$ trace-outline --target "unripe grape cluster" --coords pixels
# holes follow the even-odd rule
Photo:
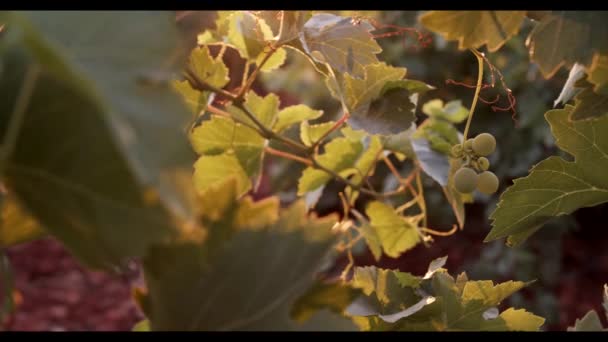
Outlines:
[[[493,172],[489,171],[490,163],[486,157],[493,153],[496,147],[496,140],[493,135],[486,133],[481,133],[474,138],[468,139],[462,144],[452,146],[452,156],[460,162],[460,166],[454,175],[454,185],[457,191],[461,193],[471,193],[476,190],[485,194],[493,194],[498,190],[499,182],[498,178]]]

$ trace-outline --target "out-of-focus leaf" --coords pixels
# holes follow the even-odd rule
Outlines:
[[[424,138],[411,139],[412,146],[418,160],[423,171],[442,186],[446,186],[448,183],[448,174],[450,166],[448,156],[432,149],[428,140]]]
[[[567,327],[567,331],[573,332],[588,331],[599,331],[608,330],[608,329],[603,329],[601,322],[597,313],[595,310],[590,310],[584,317],[580,319],[576,319],[574,327]]]
[[[456,100],[448,102],[444,105],[443,101],[439,99],[434,99],[424,104],[422,108],[422,112],[426,114],[430,117],[438,119],[446,120],[453,123],[460,123],[467,119],[469,112],[467,108],[463,106],[460,100]]]
[[[502,195],[496,209],[491,216],[493,227],[485,241],[490,241],[538,229],[542,225],[553,217],[568,214],[579,208],[593,206],[608,201],[608,182],[602,170],[608,168],[608,136],[600,133],[608,130],[608,116],[602,116],[595,120],[571,122],[568,118],[574,107],[568,105],[563,109],[546,112],[545,117],[550,125],[558,146],[575,157],[574,163],[555,156],[547,158],[535,166],[527,177],[517,179]]]
[[[291,317],[298,322],[304,322],[310,319],[317,311],[326,309],[337,314],[342,314],[349,304],[359,295],[359,291],[351,287],[342,284],[338,282],[332,283],[326,283],[318,281],[299,298],[294,304],[291,310]]]
[[[169,238],[175,234],[174,224],[177,218],[186,219],[191,213],[187,205],[179,200],[179,190],[165,183],[163,177],[191,167],[192,155],[183,131],[191,115],[169,85],[169,58],[179,46],[170,12],[53,12],[23,13],[3,12],[0,17],[7,25],[1,43],[3,72],[0,78],[0,90],[3,95],[0,107],[5,116],[0,131],[6,133],[7,127],[18,102],[24,112],[14,149],[5,164],[5,178],[7,186],[23,206],[48,232],[62,240],[69,250],[90,266],[99,268],[117,264],[125,258],[143,256],[149,245]],[[27,82],[32,83],[32,91],[29,95],[21,91]],[[78,27],[78,34],[74,34],[74,27]]]
[[[10,193],[3,195],[0,201],[1,205],[0,222],[0,248],[3,248],[37,239],[47,234],[41,225],[28,213],[23,209]]]
[[[459,44],[459,49],[463,50],[471,48],[478,48],[486,44],[490,52],[496,52],[505,42],[518,33],[523,20],[527,11],[431,11],[420,16],[420,22],[427,28],[442,35],[447,40],[458,40]]]
[[[132,328],[132,331],[137,332],[149,332],[150,330],[150,325],[149,320],[146,319],[139,322]]]
[[[608,96],[608,55],[602,55],[596,54],[591,65],[589,69],[588,81],[595,85],[594,91],[599,94],[606,96]]]
[[[543,17],[541,21],[536,25],[528,38],[526,43],[530,50],[531,60],[538,64],[540,70],[545,78],[551,78],[563,65],[568,66],[577,62],[585,65],[589,64],[595,52],[603,53],[608,52],[608,28],[605,24],[608,19],[608,14],[601,11],[567,11],[563,12],[553,12]]]
[[[586,120],[599,117],[608,113],[608,95],[600,95],[596,93],[590,88],[586,88],[579,93],[575,98],[575,106],[569,116],[570,120]]]
[[[333,216],[318,218],[307,216],[305,206],[300,202],[282,212],[278,221],[264,229],[249,230],[238,227],[230,218],[234,216],[239,205],[233,201],[218,220],[205,220],[205,227],[212,227],[216,235],[229,234],[229,238],[214,242],[196,237],[194,230],[185,235],[176,242],[155,248],[144,261],[145,276],[148,286],[148,293],[144,300],[152,330],[282,330],[333,329],[330,324],[318,326],[297,325],[289,319],[290,307],[314,281],[313,276],[336,239],[330,232],[338,217]],[[206,251],[211,247],[216,251],[210,256]]]

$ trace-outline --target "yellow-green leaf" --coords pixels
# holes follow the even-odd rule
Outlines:
[[[427,28],[442,35],[447,40],[457,40],[459,43],[459,49],[463,50],[471,48],[478,48],[486,44],[490,52],[496,51],[508,40],[518,32],[526,15],[526,11],[431,11],[420,16],[421,23]]]
[[[238,186],[237,197],[241,196],[250,190],[252,186],[251,181],[234,154],[226,153],[216,155],[206,155],[199,157],[194,166],[193,184],[198,192],[202,193],[208,190],[212,186],[223,182],[232,177],[236,178]]]
[[[260,69],[260,71],[265,72],[269,72],[277,69],[281,67],[285,62],[287,54],[285,49],[279,48],[268,58],[264,64]],[[256,64],[259,68],[259,66],[265,58],[268,52],[263,52],[256,58]]]
[[[370,220],[370,224],[377,234],[385,254],[391,257],[397,257],[408,250],[416,246],[420,241],[420,236],[416,226],[406,218],[398,215],[392,207],[381,202],[374,201],[368,204],[365,211]]]
[[[25,211],[13,197],[10,193],[2,196],[1,202],[2,204],[0,215],[0,247],[3,248],[37,239],[47,234],[41,225],[37,222],[35,218]]]
[[[588,73],[588,81],[595,85],[594,91],[599,94],[606,96],[608,96],[608,55],[602,55],[596,54],[590,67]]]
[[[295,105],[284,108],[278,113],[278,117],[273,129],[277,132],[281,132],[285,130],[291,126],[297,123],[307,120],[313,120],[318,118],[323,115],[323,110],[315,110],[303,104],[298,104],[300,105]]]

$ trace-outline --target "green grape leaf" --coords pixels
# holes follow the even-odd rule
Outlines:
[[[0,222],[0,248],[5,248],[14,245],[34,240],[44,236],[47,234],[43,227],[28,213],[24,211],[22,207],[10,193],[2,195],[1,201]]]
[[[257,17],[252,13],[248,11],[233,11],[232,14],[225,18],[228,24],[227,38],[229,42],[235,46],[242,58],[252,61],[255,61],[261,53],[263,54],[266,47],[266,42],[272,39],[273,35],[271,30],[262,18]]]
[[[309,121],[303,121],[300,126],[300,138],[303,143],[307,146],[312,146],[316,143],[330,131],[334,127],[336,123],[332,121],[312,125],[307,122]]]
[[[586,65],[590,63],[595,52],[603,53],[608,52],[608,29],[605,24],[608,15],[601,11],[569,11],[564,12],[553,12],[543,17],[541,21],[534,27],[526,42],[530,50],[531,60],[538,64],[540,70],[545,78],[550,78],[563,66],[569,66],[577,62]]]
[[[336,215],[320,218],[306,215],[306,209],[301,202],[281,213],[278,222],[264,229],[251,230],[236,226],[232,219],[237,211],[239,204],[233,201],[218,221],[205,221],[205,227],[213,226],[218,235],[228,235],[228,238],[214,244],[192,231],[186,232],[180,240],[154,248],[144,261],[144,270],[149,292],[142,300],[153,330],[222,330],[287,330],[336,329],[328,324],[319,326],[297,325],[288,318],[292,305],[313,283],[313,277],[335,241],[335,236],[330,232],[337,219]],[[208,252],[209,248],[215,249],[211,256]]]
[[[213,58],[207,46],[199,46],[192,50],[188,63],[188,67],[200,80],[209,84],[217,88],[222,88],[227,85],[229,81],[229,70],[223,62],[221,58]],[[172,81],[174,89],[180,93],[185,102],[195,115],[199,115],[206,107],[208,100],[208,93],[199,91],[193,88],[187,80],[183,81]]]
[[[238,190],[235,196],[239,197],[248,192],[252,187],[251,181],[235,155],[227,153],[217,155],[203,155],[195,162],[194,167],[193,183],[196,190],[201,193],[205,192],[212,186],[222,182],[231,177],[237,178]]]
[[[223,62],[221,58],[213,58],[207,46],[200,46],[193,49],[190,55],[188,65],[189,67],[199,79],[217,88],[222,88],[227,85],[230,80],[229,77],[229,70]]]
[[[259,96],[253,91],[249,91],[245,97],[244,107],[248,109],[264,126],[271,127],[276,123],[279,111],[280,101],[278,96],[274,93],[270,93],[264,97]],[[227,108],[228,112],[242,121],[246,122],[253,126],[255,126],[254,122],[240,109],[232,105]]]
[[[595,85],[594,91],[598,94],[608,96],[608,55],[602,55],[596,54],[590,67],[588,73],[588,81]]]
[[[293,319],[298,322],[304,322],[310,319],[314,314],[320,310],[328,310],[334,313],[342,314],[348,306],[359,295],[359,291],[351,287],[342,284],[338,282],[328,283],[318,281],[300,297],[297,299],[292,308],[290,314]]]
[[[54,12],[2,12],[0,18],[6,25],[0,45],[3,52],[2,63],[0,112],[6,116],[0,131],[5,132],[19,95],[23,95],[23,117],[12,152],[4,162],[6,185],[23,207],[51,234],[60,239],[73,254],[89,267],[106,268],[118,264],[126,258],[143,256],[150,244],[162,241],[174,235],[176,218],[188,218],[191,210],[180,198],[182,191],[164,180],[179,171],[190,169],[193,161],[192,154],[183,131],[191,116],[179,97],[170,87],[169,76],[174,69],[167,62],[179,46],[177,35],[170,12]],[[29,81],[33,87],[30,96],[22,91]],[[74,27],[78,27],[78,34],[74,34]]]
[[[357,76],[363,76],[366,65],[379,62],[376,56],[383,50],[369,32],[374,28],[367,22],[363,21],[358,24],[353,23],[351,18],[338,16],[327,13],[313,15],[304,25],[300,41],[305,52],[318,62],[327,64],[341,74],[348,73]]]
[[[199,91],[193,88],[187,80],[181,81],[176,81],[171,82],[173,87],[181,96],[184,101],[195,117],[203,113],[207,106],[208,100],[208,93]]]
[[[493,281],[469,281],[464,272],[455,280],[442,267],[448,259],[444,257],[433,261],[429,266],[427,274],[422,278],[414,276],[408,273],[381,269],[374,267],[356,267],[350,285],[363,291],[367,298],[361,297],[353,302],[345,311],[362,330],[386,331],[537,331],[544,323],[544,319],[526,311],[509,308],[501,313],[496,308],[503,300],[528,284],[511,281],[494,285]]]
[[[389,135],[381,137],[384,148],[389,151],[399,153],[405,155],[406,157],[414,159],[416,156],[413,148],[412,141],[412,136],[416,130],[416,125],[412,124],[409,129],[394,135]]]
[[[376,164],[376,162],[383,151],[381,140],[378,136],[370,136],[372,137],[365,136],[361,141],[366,145],[365,150],[360,156],[353,167],[351,181],[355,184],[362,184],[366,177],[373,174]],[[346,188],[346,192],[352,204],[355,202],[359,195],[358,191],[354,191],[350,188]]]
[[[460,100],[456,100],[448,102],[444,105],[443,101],[439,99],[435,99],[425,103],[422,108],[422,112],[432,118],[446,120],[453,123],[460,123],[467,119],[469,112],[467,108],[463,106]]]
[[[375,260],[379,261],[383,254],[382,245],[379,238],[377,233],[374,228],[370,227],[372,226],[367,223],[363,223],[359,229],[359,230]]]
[[[466,302],[473,300],[481,300],[486,305],[498,305],[506,298],[528,285],[527,283],[516,281],[510,281],[496,285],[491,281],[467,281],[462,292],[462,299]]]
[[[410,140],[417,159],[418,160],[423,171],[442,186],[446,186],[448,183],[448,175],[450,167],[448,156],[431,148],[430,142],[425,138],[418,138]]]
[[[527,177],[517,179],[501,196],[496,209],[491,216],[493,228],[484,241],[490,241],[535,230],[554,217],[568,214],[581,207],[593,206],[608,201],[608,183],[602,170],[608,167],[608,138],[600,133],[608,129],[608,116],[603,116],[595,120],[571,122],[568,118],[574,107],[568,105],[563,109],[546,112],[545,117],[550,125],[557,144],[560,148],[574,156],[574,163],[555,156],[547,158],[535,166]]]
[[[298,38],[299,34],[302,30],[305,23],[309,20],[312,15],[312,11],[260,11],[255,13],[259,17],[263,19],[269,26],[274,35],[273,40],[280,44],[286,43]]]
[[[407,69],[388,66],[384,63],[376,63],[364,66],[364,78],[354,78],[348,74],[344,74],[343,86],[344,102],[350,113],[349,123],[356,129],[362,129],[372,134],[396,134],[409,128],[415,119],[414,111],[417,103],[411,97],[412,93],[408,90],[408,85],[415,89],[420,87],[410,85],[403,79]]]
[[[397,214],[394,209],[390,206],[381,202],[373,201],[368,204],[365,212],[370,220],[370,226],[376,233],[385,254],[391,257],[395,258],[416,246],[421,241],[417,226],[410,222],[407,217],[403,217]]]
[[[445,155],[449,155],[451,150],[452,146],[460,142],[459,133],[455,126],[451,123],[447,121],[434,119],[431,118],[424,121],[423,124],[418,127],[417,131],[414,135],[414,138],[425,138],[429,142],[432,149]]]
[[[316,158],[317,162],[322,166],[337,173],[344,171],[352,167],[356,162],[363,151],[363,146],[361,142],[342,137],[340,137],[331,141],[324,146],[325,152]],[[331,180],[333,176],[322,170],[311,167],[307,167],[303,172],[298,183],[298,195],[301,196],[308,192],[313,191],[324,185]]]
[[[568,327],[566,331],[572,331],[576,332],[585,331],[608,331],[608,329],[604,329],[601,323],[599,316],[595,310],[591,310],[582,318],[576,319],[574,327]]]
[[[279,48],[268,58],[264,64],[259,70],[263,72],[268,72],[273,71],[281,67],[285,63],[287,55],[286,50],[282,48]],[[256,65],[259,67],[264,59],[266,54],[262,53],[257,57],[256,61]]]
[[[604,115],[608,113],[608,95],[599,95],[591,88],[586,88],[576,95],[575,100],[575,106],[571,113],[569,118],[574,121],[592,119]]]
[[[505,42],[518,33],[526,14],[526,11],[431,11],[420,16],[420,22],[428,29],[438,33],[447,40],[458,40],[459,44],[459,49],[463,50],[473,48],[478,48],[486,44],[489,52],[494,52],[504,45]]]
[[[265,139],[252,129],[235,122],[227,118],[212,115],[211,119],[194,128],[190,135],[190,141],[195,151],[200,155],[206,155],[210,156],[222,154],[228,152],[235,154],[242,168],[249,177],[253,177],[258,174],[262,164],[263,151],[265,144]]]
[[[540,327],[544,324],[545,320],[544,318],[537,316],[523,309],[517,309],[509,308],[500,314],[498,318],[481,322],[480,330],[489,331],[538,331]]]
[[[295,105],[284,108],[279,112],[277,116],[277,120],[273,128],[274,132],[281,132],[287,129],[291,126],[298,123],[308,120],[313,120],[318,118],[323,115],[323,110],[315,110],[303,104],[298,104],[300,105]]]

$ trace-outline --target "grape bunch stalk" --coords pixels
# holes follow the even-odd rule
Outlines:
[[[454,185],[457,191],[467,194],[477,190],[482,193],[487,194],[493,194],[498,190],[499,182],[498,178],[493,172],[489,171],[490,163],[486,157],[493,153],[496,147],[496,140],[494,136],[488,133],[481,133],[474,138],[468,139],[462,144],[457,144],[452,147],[452,157],[456,158],[459,163],[459,168],[454,175]]]

